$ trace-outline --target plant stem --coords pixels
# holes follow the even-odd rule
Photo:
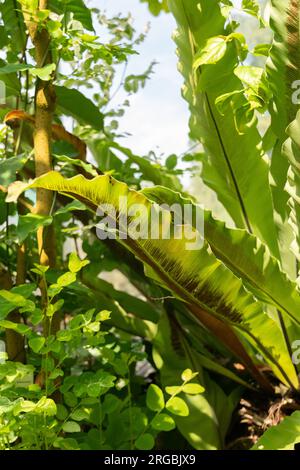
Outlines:
[[[11,329],[6,329],[5,332],[6,352],[9,360],[24,363],[26,363],[25,338],[20,334],[18,332]],[[25,284],[26,278],[26,268],[25,247],[24,243],[22,246],[18,246],[17,253],[17,260],[16,285]],[[23,318],[18,310],[9,313],[8,320],[17,323],[23,323]],[[7,283],[6,289],[11,289],[13,286],[13,281],[9,272],[7,272]],[[20,202],[18,202],[18,214],[24,214],[24,208]],[[9,233],[9,229],[8,216],[6,221],[7,227],[7,237]],[[6,151],[8,143],[6,139],[5,145]]]
[[[44,81],[38,78],[36,83],[35,106],[35,122],[34,143],[35,165],[35,176],[37,177],[52,170],[51,144],[52,134],[52,124],[56,98],[52,80]],[[23,10],[24,19],[28,29],[31,40],[35,48],[35,54],[36,66],[40,68],[52,62],[51,50],[49,46],[51,40],[47,29],[41,28],[36,18],[32,18],[28,12]],[[52,225],[46,228],[41,227],[37,233],[38,248],[41,265],[54,267],[56,262],[56,252],[54,226]],[[53,192],[42,189],[38,189],[36,203],[35,212],[40,215],[49,215],[53,202]],[[44,10],[48,8],[48,0],[39,0],[38,10]],[[42,304],[46,303],[46,297],[45,286],[41,283]],[[44,325],[47,332],[48,330],[48,325]]]

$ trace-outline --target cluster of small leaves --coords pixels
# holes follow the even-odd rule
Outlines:
[[[223,2],[223,13],[228,19],[228,36],[217,36],[209,38],[204,47],[196,54],[193,65],[195,72],[203,65],[212,65],[216,64],[224,59],[227,53],[235,48],[237,57],[237,62],[234,73],[241,82],[241,87],[232,92],[219,96],[216,100],[216,104],[219,111],[224,116],[229,105],[234,112],[236,130],[241,134],[245,133],[248,127],[256,121],[255,110],[265,114],[272,95],[267,80],[264,68],[256,65],[245,65],[244,61],[248,60],[249,49],[244,35],[238,32],[239,24],[235,19],[232,19],[232,11],[236,9],[231,0]],[[265,26],[261,16],[259,3],[255,0],[243,0],[241,6],[242,11],[258,19],[260,23],[260,27],[264,28]],[[268,56],[270,46],[267,44],[257,44],[251,52],[251,56]]]
[[[168,12],[168,4],[167,0],[140,0],[144,3],[147,3],[148,5],[149,11],[155,16],[159,15],[162,12]]]
[[[177,426],[172,415],[185,417],[189,415],[189,408],[184,398],[179,397],[180,394],[196,395],[204,392],[204,388],[197,383],[190,382],[191,380],[197,376],[197,373],[193,373],[190,369],[186,369],[181,376],[183,383],[179,386],[169,386],[165,388],[166,394],[170,396],[165,400],[164,394],[160,387],[154,384],[150,385],[147,391],[146,400],[147,406],[151,411],[155,412],[155,414],[150,421],[141,434],[136,440],[135,444],[138,449],[145,450],[149,450],[153,448],[155,443],[153,435],[153,431],[171,431]]]
[[[36,284],[31,284],[15,287],[10,291],[0,290],[1,328],[14,330],[25,336],[28,345],[29,365],[10,362],[0,363],[0,444],[1,448],[32,449],[116,449],[128,448],[149,449],[154,447],[157,434],[163,431],[171,431],[176,427],[172,415],[187,416],[189,412],[187,405],[179,394],[197,394],[203,392],[203,387],[190,382],[196,375],[187,369],[182,375],[183,385],[165,388],[170,397],[166,402],[163,393],[157,385],[149,385],[145,404],[140,398],[138,406],[132,391],[132,381],[137,380],[133,373],[137,363],[146,359],[142,342],[118,338],[110,327],[106,328],[102,325],[110,320],[110,312],[104,309],[97,313],[94,308],[73,316],[65,315],[66,326],[55,334],[51,334],[51,323],[55,314],[64,309],[64,290],[74,283],[83,268],[89,264],[88,259],[81,260],[75,252],[70,254],[68,264],[68,270],[47,286],[47,301],[42,310],[38,305],[38,298],[31,300]],[[47,284],[48,267],[37,265],[31,270],[43,284]],[[26,324],[13,322],[5,318],[16,308],[26,317]],[[46,321],[49,326],[49,334],[41,335],[41,327]],[[147,383],[143,381],[135,386],[141,395]],[[57,394],[61,397],[57,402],[53,401]]]

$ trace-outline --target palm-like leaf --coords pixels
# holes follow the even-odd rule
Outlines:
[[[267,62],[267,70],[270,87],[273,93],[273,97],[270,103],[270,112],[272,119],[272,130],[276,137],[272,158],[271,171],[274,182],[273,193],[275,207],[284,221],[287,213],[287,204],[288,195],[284,191],[289,163],[284,157],[282,153],[282,146],[287,137],[286,132],[287,126],[295,119],[297,111],[299,107],[293,98],[293,94],[297,91],[294,89],[300,85],[295,82],[300,79],[300,52],[299,27],[300,5],[299,0],[271,0],[271,16],[270,25],[274,33],[274,37],[269,59]]]
[[[284,314],[292,319],[295,323],[300,324],[300,296],[296,283],[291,281],[281,269],[278,260],[271,255],[268,248],[256,237],[250,234],[245,230],[228,228],[225,223],[219,221],[213,217],[210,211],[202,209],[190,199],[182,197],[179,193],[163,187],[144,188],[143,192],[149,199],[161,204],[166,203],[170,206],[177,204],[182,207],[186,204],[190,204],[194,211],[203,211],[205,237],[215,255],[233,272],[242,279],[246,287],[257,297],[262,301],[274,306]]]
[[[236,128],[233,111],[229,106],[225,116],[220,115],[215,103],[217,98],[221,95],[233,92],[243,87],[233,71],[238,64],[237,52],[234,42],[228,43],[224,57],[215,64],[202,66],[194,73],[193,66],[197,53],[203,49],[210,38],[226,34],[225,24],[226,20],[222,15],[218,0],[169,0],[170,8],[176,19],[178,26],[175,36],[179,57],[179,67],[185,81],[183,93],[190,105],[191,117],[190,125],[192,137],[202,143],[207,154],[203,161],[202,178],[206,184],[212,188],[239,228],[247,228],[268,245],[274,255],[279,257],[271,194],[268,179],[268,167],[259,150],[260,138],[254,122],[249,124],[245,133],[240,134]],[[256,203],[259,194],[259,204]]]
[[[300,126],[300,113],[299,111],[295,119],[288,127],[286,131],[288,137],[283,146],[283,153],[290,165],[287,179],[286,188],[289,195],[291,196],[289,202],[291,212],[289,220],[294,232],[295,241],[292,247],[298,261],[299,263],[300,257],[299,249],[300,245],[300,236],[299,232],[300,220],[300,140],[299,136]],[[298,264],[297,262],[296,269],[298,272]]]
[[[283,339],[281,330],[275,321],[270,318],[264,310],[264,306],[244,287],[241,280],[215,256],[206,241],[201,249],[193,250],[186,249],[187,239],[138,239],[128,238],[122,242],[149,268],[151,273],[180,299],[184,301],[196,319],[212,331],[238,356],[242,359],[252,373],[261,382],[265,381],[251,359],[242,342],[246,342],[256,348],[280,379],[285,383],[297,387],[298,380]],[[143,193],[130,190],[125,183],[121,183],[106,175],[89,180],[80,175],[70,179],[64,179],[58,172],[51,172],[39,178],[29,185],[20,187],[21,191],[27,188],[43,188],[57,191],[83,201],[94,211],[106,204],[112,204],[116,210],[117,220],[122,221],[121,215],[128,215],[120,203],[120,195],[127,198],[127,210],[137,204],[141,204],[145,209],[143,224],[151,220],[154,205]],[[127,233],[127,228],[120,223],[119,231]],[[11,198],[16,196],[16,190],[11,189]],[[167,213],[171,224],[171,213]],[[162,233],[161,220],[159,233]]]

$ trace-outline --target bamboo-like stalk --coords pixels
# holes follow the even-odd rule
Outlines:
[[[51,149],[52,127],[53,115],[55,108],[55,94],[52,80],[48,81],[43,81],[37,78],[35,101],[35,122],[34,143],[35,165],[35,172],[37,177],[51,170],[52,168]],[[28,12],[24,12],[24,16],[31,40],[35,48],[35,54],[36,66],[40,68],[52,62],[50,46],[50,37],[46,29],[39,29],[38,24],[34,19],[28,16]],[[55,242],[53,227],[46,229],[42,228],[38,230],[38,247],[40,255],[40,264],[54,266],[56,257]],[[53,202],[53,193],[46,190],[37,190],[36,213],[43,215],[48,215],[51,210]],[[47,9],[48,5],[48,0],[39,0],[39,10]]]
[[[35,175],[37,177],[51,170],[52,166],[51,147],[53,115],[54,115],[56,98],[52,79],[45,81],[37,78],[35,98],[35,118],[34,141]],[[51,47],[51,39],[47,30],[40,27],[34,17],[29,12],[24,10],[23,13],[26,25],[32,42],[35,48],[35,57],[36,65],[39,69],[52,62]],[[52,225],[46,228],[40,227],[37,233],[37,238],[40,261],[40,265],[54,267],[56,263],[56,248],[54,227]],[[48,215],[51,211],[53,203],[53,192],[38,188],[37,193],[36,206],[34,212],[40,215]],[[47,300],[47,294],[45,285],[42,282],[40,286],[42,297],[42,302],[45,307]],[[39,0],[38,10],[44,10],[48,8],[48,0]],[[43,328],[46,336],[49,332],[49,326],[47,321]],[[57,328],[59,328],[59,322],[53,322],[58,324]]]
[[[15,331],[10,329],[5,329],[5,336],[6,350],[9,360],[14,361],[25,363],[26,355],[24,346],[25,342],[23,337]],[[13,287],[13,283],[9,272],[0,266],[0,289],[4,289],[9,290]],[[20,323],[22,319],[18,311],[15,310],[8,315],[8,320],[9,320],[15,323]]]

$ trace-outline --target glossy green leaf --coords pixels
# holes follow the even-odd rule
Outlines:
[[[21,400],[15,408],[13,412],[17,414],[22,413],[30,413],[47,416],[55,416],[57,411],[55,401],[51,399],[44,396],[36,403],[28,400]]]
[[[76,274],[73,272],[68,272],[60,276],[59,277],[57,280],[57,285],[60,287],[65,287],[69,285],[74,282],[75,282],[76,278]]]
[[[41,227],[45,227],[51,225],[52,221],[53,220],[51,216],[45,216],[37,214],[30,213],[25,215],[20,215],[18,223],[17,228],[18,243],[21,245],[30,234],[34,233]]]
[[[182,391],[182,386],[167,386],[165,389],[167,394],[168,393],[169,395],[173,395],[181,392],[179,391]]]
[[[32,350],[36,353],[37,353],[41,350],[45,343],[45,338],[40,336],[38,337],[39,336],[32,338],[29,339],[29,345]]]
[[[200,384],[194,383],[190,383],[183,385],[182,389],[184,393],[190,394],[192,395],[196,395],[204,392],[204,386],[203,388]]]
[[[85,5],[84,0],[49,0],[49,9],[60,15],[62,14],[66,15],[67,13],[72,14],[74,19],[80,22],[84,28],[90,31],[94,31],[91,12],[89,7]]]
[[[257,17],[260,9],[259,4],[257,0],[242,0],[242,8],[245,12],[254,16]]]
[[[80,425],[74,421],[68,421],[64,423],[62,427],[63,431],[67,433],[76,433],[81,431]]]
[[[195,69],[199,68],[201,65],[210,64],[215,64],[224,57],[226,52],[227,46],[226,38],[221,36],[217,36],[215,37],[209,38],[201,50],[196,54],[193,65]]]
[[[298,324],[298,316],[300,297],[296,284],[288,279],[285,273],[281,271],[277,261],[270,254],[268,249],[257,239],[243,230],[229,228],[223,223],[214,218],[210,212],[202,209],[198,205],[198,210],[203,212],[205,237],[216,257],[224,262],[236,275],[242,279],[246,287],[252,291],[255,296],[275,307]],[[259,335],[263,339],[264,345],[269,344],[270,349],[275,343],[278,347],[278,357],[284,371],[289,371],[288,375],[293,378],[293,384],[297,383],[295,370],[283,339],[282,331],[277,326],[265,321],[261,316],[261,322],[256,322],[256,334],[260,331]],[[144,194],[150,199],[160,204],[164,202],[170,206],[177,204],[182,207],[184,203],[195,205],[192,201],[181,197],[180,194],[166,188],[156,187],[143,190]]]
[[[28,159],[28,156],[22,155],[17,155],[19,156],[12,157],[5,159],[0,159],[0,185],[6,187],[16,179],[16,173],[23,168]]]
[[[89,419],[89,413],[82,408],[77,408],[79,409],[74,410],[71,414],[70,418],[75,421],[81,421]]]
[[[250,66],[246,66],[242,65],[244,66],[239,66],[235,68],[234,72],[237,77],[243,82],[247,85],[251,87],[254,91],[258,91],[262,78],[264,71],[264,69],[260,67]]]
[[[154,16],[160,15],[159,14],[162,12],[168,12],[168,0],[141,0],[141,2],[146,3],[148,4],[149,10]]]
[[[300,411],[295,411],[291,416],[285,417],[283,421],[277,425],[270,428],[259,438],[257,442],[251,450],[294,450],[294,446],[300,442]]]
[[[287,180],[285,188],[290,197],[289,202],[290,211],[289,218],[289,225],[292,230],[293,240],[288,240],[290,250],[294,253],[295,259],[300,260],[300,229],[299,231],[300,223],[300,172],[299,168],[300,156],[300,141],[299,137],[300,121],[300,114],[298,111],[296,117],[286,129],[287,139],[284,143],[282,148],[282,152],[287,161],[289,162],[290,166],[287,176]],[[294,266],[297,270],[297,265],[294,261]],[[299,274],[296,270],[296,275]]]
[[[56,217],[58,215],[64,214],[73,211],[79,211],[86,210],[86,208],[84,204],[79,201],[78,201],[75,200],[66,205],[67,206],[62,207],[56,211],[55,212],[54,216]]]
[[[166,409],[173,414],[180,416],[188,416],[189,414],[189,409],[187,405],[183,399],[179,397],[172,397],[167,401],[166,405]]]
[[[18,4],[16,4],[10,0],[4,0],[1,5],[1,9],[0,12],[2,20],[9,35],[10,39],[14,41],[18,49],[21,50],[24,46],[26,36],[25,32],[26,28],[23,19],[22,12],[21,12]]]
[[[41,80],[45,81],[49,81],[53,78],[55,70],[56,70],[56,64],[52,63],[52,64],[45,65],[44,67],[40,68],[34,68],[30,69],[30,73],[35,77],[37,77]]]
[[[104,398],[102,408],[104,412],[105,413],[109,414],[119,410],[117,409],[122,407],[122,402],[117,396],[107,393]]]
[[[150,450],[153,448],[155,443],[154,439],[152,435],[148,433],[146,433],[142,435],[135,441],[135,445],[137,449],[142,450]]]
[[[90,261],[88,260],[82,260],[78,257],[77,253],[73,252],[72,252],[69,257],[68,267],[70,272],[75,273],[79,272],[82,268],[90,263]]]
[[[176,166],[178,161],[178,159],[176,155],[170,155],[166,160],[166,166],[169,170],[173,170]]]
[[[97,130],[102,130],[103,126],[103,116],[93,102],[84,95],[78,90],[74,88],[67,88],[63,86],[55,86],[55,89],[57,97],[57,105],[60,112],[77,120],[79,123],[89,125]]]
[[[209,328],[216,332],[234,353],[241,357],[258,380],[263,380],[241,344],[234,331],[244,336],[259,352],[271,366],[277,376],[284,382],[297,384],[298,380],[284,341],[280,327],[265,311],[265,306],[246,290],[240,279],[213,254],[209,246],[204,242],[203,247],[196,250],[189,250],[186,245],[187,241],[184,237],[180,239],[138,239],[132,238],[129,224],[125,227],[121,224],[118,230],[130,236],[122,242],[151,269],[149,273],[169,289],[179,298],[185,302],[192,313],[203,322],[209,321]],[[40,187],[59,191],[82,200],[95,212],[99,205],[110,203],[119,211],[123,210],[120,206],[120,195],[127,198],[128,208],[138,203],[144,206],[146,214],[150,214],[154,205],[141,193],[131,190],[123,183],[119,183],[108,175],[100,176],[92,180],[86,180],[82,175],[66,180],[58,173],[51,172],[35,181],[28,187]],[[288,280],[278,272],[278,266],[262,245],[258,244],[261,249],[260,256],[268,256],[263,262],[259,256],[262,266],[276,273],[275,282],[280,281],[289,294],[288,299],[281,291],[271,294],[283,295],[281,308],[288,314],[292,314],[293,319],[297,322],[298,312],[299,294]],[[236,243],[245,237],[250,237],[250,244],[254,244],[251,253],[258,242],[244,231],[235,231]],[[15,195],[29,186],[17,184],[11,188],[9,196]],[[245,269],[245,256],[235,263]],[[203,310],[209,314],[209,320],[203,314]],[[236,251],[232,251],[231,256],[237,256]],[[261,280],[265,282],[264,272]],[[271,261],[266,266],[266,260]],[[170,224],[172,219],[169,212]],[[221,320],[222,328],[218,325]]]
[[[268,165],[262,157],[259,147],[261,139],[254,120],[244,123],[246,131],[241,134],[236,124],[236,115],[230,105],[226,110],[226,120],[219,112],[215,103],[218,97],[241,89],[241,83],[234,73],[239,59],[235,41],[228,41],[225,55],[215,64],[204,64],[193,73],[193,65],[198,53],[202,51],[209,40],[218,36],[226,36],[226,19],[222,14],[218,0],[201,0],[197,2],[193,0],[170,0],[169,5],[178,25],[175,37],[179,58],[179,67],[185,81],[183,93],[189,104],[191,113],[190,126],[192,137],[202,143],[205,153],[202,163],[202,178],[205,184],[215,191],[218,198],[230,215],[237,226],[252,232],[268,245],[274,256],[279,257],[277,235],[273,215],[273,207],[268,175]],[[245,97],[241,97],[240,110],[248,103]],[[260,205],[256,204],[257,193],[260,195]]]
[[[159,415],[155,416],[151,422],[151,427],[156,430],[159,431],[169,431],[174,430],[176,426],[175,422],[171,416],[165,413],[160,413]]]
[[[267,66],[268,81],[273,95],[269,109],[272,120],[272,130],[276,136],[276,143],[272,153],[271,172],[273,180],[273,193],[274,205],[276,210],[280,216],[282,221],[278,228],[282,234],[281,238],[284,245],[284,229],[282,226],[288,214],[288,208],[287,204],[288,196],[284,191],[289,163],[286,158],[282,155],[282,146],[287,137],[285,132],[287,127],[296,116],[298,110],[297,95],[297,84],[300,79],[299,34],[299,25],[300,9],[297,2],[282,0],[272,0],[270,3],[270,25],[274,33],[274,37]],[[295,34],[291,33],[292,30]]]
[[[14,64],[10,63],[6,65],[1,67],[0,68],[0,76],[28,70],[30,74],[41,79],[41,80],[48,81],[53,78],[53,74],[57,66],[53,63],[40,68],[35,67],[29,64],[22,64],[18,63]]]
[[[163,393],[161,389],[156,385],[152,384],[148,387],[147,391],[146,398],[147,407],[151,410],[157,412],[161,411],[165,406],[165,403]]]
[[[268,44],[257,44],[254,48],[252,53],[257,56],[264,56],[268,57],[269,55],[271,46]]]
[[[230,420],[232,409],[229,399],[221,389],[213,382],[206,382],[206,378],[194,352],[189,346],[181,331],[176,330],[171,318],[169,320],[165,313],[161,318],[158,327],[158,331],[154,341],[154,347],[153,356],[156,367],[159,369],[162,385],[172,394],[177,392],[181,388],[173,384],[181,384],[181,373],[186,369],[195,369],[196,363],[199,378],[205,385],[206,390],[203,394],[195,395],[190,395],[182,394],[181,396],[188,405],[190,411],[188,416],[184,416],[172,415],[177,427],[193,448],[200,450],[206,450],[221,449],[223,446],[223,442]],[[218,402],[219,406],[215,406]],[[176,337],[176,344],[174,340]]]
[[[27,298],[31,295],[35,288],[35,284],[27,284],[14,287],[9,291],[5,290],[0,290],[0,318],[3,319],[12,311],[18,308],[24,311],[28,311],[35,312],[35,304]]]
[[[183,371],[181,377],[183,381],[189,381],[194,378],[197,374],[193,374],[192,370],[191,369],[187,369]]]
[[[32,65],[28,64],[13,63],[9,63],[0,67],[0,76],[2,75],[19,72],[31,69],[31,68],[35,68]]]
[[[74,166],[76,168],[81,168],[85,171],[84,172],[93,176],[97,176],[98,173],[92,164],[88,163],[77,158],[69,157],[70,156],[60,155],[54,154],[54,157],[57,162],[62,163],[61,167],[63,168],[70,165]]]

